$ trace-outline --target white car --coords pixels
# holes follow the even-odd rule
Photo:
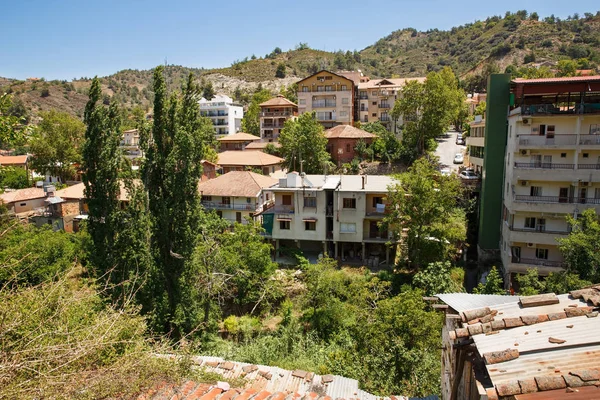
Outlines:
[[[477,180],[479,179],[479,175],[477,175],[474,171],[470,170],[465,170],[459,173],[459,177],[464,180]]]
[[[446,167],[447,168],[442,168],[440,171],[441,175],[443,176],[447,176],[451,175],[451,171],[450,168]]]
[[[456,164],[463,164],[464,160],[464,155],[461,153],[456,153],[454,159],[453,163]]]

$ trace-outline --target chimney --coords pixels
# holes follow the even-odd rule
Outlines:
[[[362,180],[362,188],[364,191],[365,187],[365,180],[366,180],[364,175],[361,176]]]
[[[55,193],[56,190],[54,185],[45,185],[43,188],[44,192],[46,195],[46,197],[52,197],[56,194]]]

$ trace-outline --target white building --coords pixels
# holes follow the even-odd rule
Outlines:
[[[277,253],[281,254],[283,248],[299,248],[310,260],[326,254],[348,264],[376,266],[393,263],[393,248],[391,236],[379,224],[385,216],[388,188],[394,181],[390,176],[342,175],[301,175],[292,171],[276,185],[268,189],[274,194],[274,206],[262,213],[263,223],[267,237],[271,238]]]
[[[589,207],[600,211],[600,77],[589,77],[585,82],[583,77],[534,80],[516,80],[512,83],[519,102],[509,113],[508,120],[507,146],[505,155],[504,202],[501,249],[502,261],[507,274],[523,273],[530,268],[537,268],[541,275],[559,271],[564,267],[563,257],[558,247],[557,239],[565,237],[571,231],[566,219],[566,215],[577,216]]]
[[[137,128],[132,130],[123,131],[123,136],[120,143],[120,147],[123,153],[124,157],[130,160],[134,166],[138,165],[138,160],[144,157],[144,154],[140,147],[140,136]]]
[[[219,95],[210,100],[203,98],[199,101],[201,114],[206,117],[210,118],[214,126],[216,135],[219,136],[234,134],[240,131],[241,127],[241,121],[243,117],[243,107],[240,105],[233,102],[233,99],[225,95]]]

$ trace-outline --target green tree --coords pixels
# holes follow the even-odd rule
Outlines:
[[[0,167],[0,188],[22,189],[30,186],[29,177],[26,170],[22,168],[14,167]]]
[[[398,182],[388,187],[388,197],[391,213],[383,220],[394,232],[397,238],[403,236],[402,232],[406,232],[404,239],[409,264],[413,267],[421,268],[432,262],[448,260],[456,256],[457,248],[466,240],[466,218],[464,209],[456,202],[462,195],[462,188],[459,179],[455,176],[442,176],[436,168],[438,160],[423,158],[417,160],[407,171],[398,176]]]
[[[517,274],[516,280],[519,286],[519,294],[525,296],[535,295],[541,293],[545,292],[545,286],[544,282],[539,279],[538,271],[537,268],[529,268],[525,274]]]
[[[285,87],[282,86],[280,90],[280,94],[290,101],[291,101],[296,104],[298,103],[297,92],[297,85],[298,84],[294,83]]]
[[[474,111],[474,115],[481,115],[481,116],[485,117],[486,109],[486,103],[485,101],[481,101],[476,107]]]
[[[26,136],[27,130],[23,124],[25,123],[25,118],[14,115],[11,111],[13,106],[12,96],[8,94],[0,94],[0,145],[6,148],[9,148],[22,142]]]
[[[281,153],[285,161],[285,165],[289,170],[302,171],[308,174],[318,174],[323,172],[327,163],[329,162],[330,156],[326,149],[327,140],[323,132],[323,127],[316,119],[315,112],[310,113],[304,113],[294,120],[290,119],[286,121],[279,137],[279,142],[281,145]]]
[[[462,278],[464,278],[464,271],[459,268],[452,269],[450,262],[446,261],[447,262],[436,262],[428,264],[424,269],[416,273],[413,278],[413,286],[414,286],[423,290],[427,296],[431,296],[442,293],[449,293],[464,292]]]
[[[503,288],[503,280],[495,266],[494,265],[487,275],[485,284],[479,283],[477,287],[473,291],[474,293],[481,294],[506,294],[506,292]]]
[[[568,215],[567,220],[572,228],[571,233],[565,238],[558,239],[559,244],[559,248],[563,255],[567,266],[567,270],[578,274],[583,279],[597,282],[600,278],[600,224],[598,221],[598,217],[594,209],[585,209],[580,217],[576,218]]]
[[[402,146],[400,142],[394,134],[386,129],[380,121],[367,123],[361,126],[361,129],[379,136],[374,141],[371,147],[372,149],[373,157],[383,161],[387,161],[388,163],[392,163],[400,157],[402,150]]]
[[[578,66],[576,61],[572,60],[559,60],[558,63],[557,67],[558,71],[557,76],[562,77],[568,77],[575,76],[577,73]]]
[[[112,257],[116,234],[115,221],[120,190],[118,179],[120,160],[120,155],[118,146],[121,138],[119,112],[115,103],[112,103],[108,109],[101,103],[101,92],[99,79],[95,77],[92,82],[84,114],[84,121],[87,126],[82,152],[83,158],[83,181],[85,185],[85,192],[89,209],[88,228],[93,244],[94,249],[91,255],[93,265],[99,269],[100,276],[109,272],[115,264]]]
[[[566,293],[573,290],[577,290],[586,287],[590,286],[594,283],[583,279],[582,279],[575,273],[564,271],[558,272],[551,272],[545,280],[545,291],[558,294],[561,293]]]
[[[211,100],[215,97],[216,93],[213,86],[212,82],[208,81],[201,89],[202,95],[205,99],[209,101]]]
[[[285,78],[286,74],[286,67],[284,63],[279,63],[276,70],[275,77],[278,78]]]
[[[267,89],[261,89],[253,94],[252,99],[249,105],[247,110],[244,115],[241,124],[242,131],[248,133],[252,134],[256,136],[260,136],[260,104],[270,99],[272,95]]]
[[[31,168],[42,174],[47,173],[59,177],[61,182],[74,179],[77,172],[76,165],[81,163],[81,154],[86,128],[82,122],[67,113],[53,110],[40,113],[42,120],[30,141],[31,151],[34,155],[31,161]]]
[[[156,318],[165,330],[177,337],[182,333],[180,329],[185,318],[184,306],[186,301],[181,296],[181,277],[185,270],[186,261],[191,258],[201,226],[201,208],[197,186],[202,173],[201,161],[204,157],[206,144],[214,134],[213,126],[208,119],[201,117],[196,95],[198,90],[190,73],[179,98],[174,94],[167,98],[167,94],[163,67],[159,66],[154,71],[154,116],[151,135],[148,141],[146,156],[142,174],[148,193],[148,206],[153,219],[152,230],[152,244],[156,266],[154,278],[155,286],[153,297]]]

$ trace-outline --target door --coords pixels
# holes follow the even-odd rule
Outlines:
[[[553,139],[555,134],[555,126],[553,125],[548,125],[546,131],[546,137],[550,139]]]
[[[569,192],[569,188],[560,188],[559,191],[559,203],[567,203],[568,201]]]
[[[512,246],[514,247],[511,247],[512,262],[520,262],[521,254],[521,247],[516,246]]]
[[[546,125],[540,125],[539,131],[539,135],[544,136],[546,135]]]
[[[579,203],[584,204],[586,203],[587,193],[587,188],[580,188],[579,193]]]
[[[545,218],[537,218],[536,230],[539,232],[545,232],[546,222]]]
[[[242,216],[241,212],[236,212],[236,222],[241,223],[242,223]]]
[[[535,168],[541,168],[542,162],[542,156],[540,155],[531,155],[530,159],[531,163],[531,166]]]
[[[543,161],[542,168],[546,168],[548,169],[552,168],[552,155],[544,155],[543,157]]]

